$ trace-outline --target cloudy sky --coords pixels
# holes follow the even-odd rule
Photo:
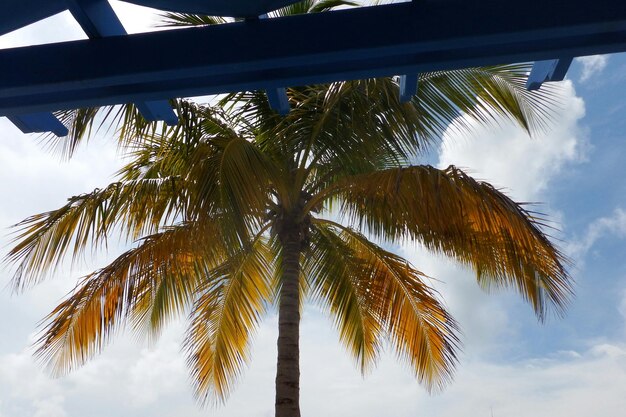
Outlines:
[[[576,60],[563,86],[565,102],[551,131],[532,138],[505,122],[497,129],[477,128],[472,136],[445,135],[438,153],[430,161],[442,167],[454,164],[504,189],[517,200],[542,202],[539,208],[558,224],[562,248],[573,258],[577,294],[564,319],[553,318],[543,325],[538,324],[530,308],[511,293],[484,294],[475,284],[471,274],[450,261],[428,255],[419,248],[406,245],[396,248],[420,269],[439,280],[435,284],[463,328],[464,349],[454,382],[442,393],[430,396],[415,382],[410,372],[389,355],[384,356],[378,368],[363,379],[339,343],[329,320],[311,307],[305,311],[302,330],[302,415],[381,417],[385,416],[558,417],[621,416],[626,408],[626,265],[625,260],[626,218],[626,181],[624,165],[626,158],[626,55],[588,57]],[[273,387],[275,359],[276,317],[268,317],[256,338],[252,363],[226,405],[201,409],[194,402],[179,345],[183,324],[175,324],[153,345],[127,336],[119,337],[104,353],[79,370],[60,379],[53,379],[32,359],[30,345],[36,336],[37,323],[72,288],[76,278],[110,259],[105,254],[18,297],[5,288],[11,276],[7,269],[0,271],[0,417],[209,416],[273,416]],[[58,207],[68,197],[107,184],[120,162],[111,139],[101,133],[70,162],[63,162],[45,152],[36,136],[23,135],[5,119],[0,118],[0,240],[4,254],[9,243],[9,226],[28,215]],[[69,16],[62,15],[0,38],[0,48],[37,43],[83,38],[81,30]],[[130,31],[142,31],[151,24],[152,15],[139,7],[114,4]]]

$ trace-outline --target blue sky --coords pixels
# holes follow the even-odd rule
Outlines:
[[[624,164],[626,157],[626,55],[614,55],[576,60],[563,85],[564,104],[551,131],[531,138],[504,121],[498,128],[476,128],[473,134],[462,137],[448,131],[430,162],[443,167],[453,163],[506,190],[517,200],[542,202],[538,209],[548,214],[558,226],[563,249],[573,258],[577,293],[564,319],[552,318],[540,326],[530,308],[509,292],[486,295],[475,283],[471,273],[446,260],[426,254],[422,249],[400,241],[396,249],[424,272],[438,279],[434,284],[462,326],[464,346],[455,381],[441,394],[429,396],[414,380],[409,371],[387,354],[376,370],[363,379],[339,344],[329,320],[310,307],[304,314],[302,341],[302,415],[349,416],[461,416],[554,417],[621,416],[626,408],[626,183]],[[226,406],[201,409],[194,403],[179,345],[183,325],[177,322],[153,345],[125,334],[88,365],[63,378],[53,379],[32,359],[29,346],[35,336],[38,321],[53,308],[79,277],[113,256],[106,253],[19,296],[0,290],[0,417],[155,416],[273,416],[273,386],[275,359],[276,318],[268,317],[256,338],[252,362]],[[70,162],[62,162],[46,153],[34,136],[23,135],[5,119],[0,119],[0,226],[3,251],[8,246],[8,226],[30,214],[58,207],[68,197],[106,184],[120,164],[113,142],[104,135],[99,135]],[[0,47],[83,37],[78,27],[68,16],[60,16],[0,39]],[[131,32],[149,27],[151,17],[139,8],[114,3]],[[4,288],[11,275],[6,269],[0,272],[0,288]]]

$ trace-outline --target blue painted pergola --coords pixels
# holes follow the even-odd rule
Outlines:
[[[516,62],[535,61],[527,83],[528,90],[539,89],[543,82],[563,80],[573,57],[626,51],[626,3],[622,0],[527,0],[521,5],[508,0],[415,0],[411,2],[340,10],[312,15],[264,19],[265,14],[297,0],[123,0],[130,3],[168,11],[246,18],[238,23],[128,35],[107,0],[0,0],[0,36],[68,9],[88,36],[86,40],[0,50],[0,116],[6,116],[25,133],[48,132],[64,137],[68,130],[51,112],[90,106],[134,103],[147,120],[176,124],[177,117],[167,100],[176,97],[186,97],[249,90],[266,90],[272,108],[285,115],[289,110],[285,87],[316,83],[400,75],[400,99],[407,101],[417,92],[419,72]]]

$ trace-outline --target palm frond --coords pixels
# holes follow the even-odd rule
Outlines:
[[[400,103],[397,98],[397,85],[390,79],[378,79],[287,89],[292,108],[288,116],[279,117],[270,109],[264,94],[254,93],[243,93],[226,98],[231,105],[237,100],[242,100],[233,111],[244,119],[257,121],[255,142],[263,152],[285,162],[287,172],[297,172],[296,183],[308,183],[307,192],[312,193],[321,186],[318,181],[324,180],[324,185],[333,182],[340,176],[373,171],[377,169],[399,166],[429,148],[431,142],[421,140],[415,133],[420,125],[419,114],[412,104]],[[306,179],[315,178],[312,182]]]
[[[275,140],[282,140],[290,151],[306,153],[300,159],[307,162],[316,161],[323,163],[331,160],[348,168],[361,160],[380,161],[381,165],[389,159],[396,161],[405,161],[410,157],[422,154],[434,143],[430,138],[419,135],[421,123],[417,109],[411,103],[400,103],[398,97],[398,85],[390,78],[364,80],[333,83],[329,85],[318,85],[290,90],[293,109],[274,130]]]
[[[536,213],[529,211],[487,183],[476,181],[457,168],[452,166],[445,170],[439,170],[429,166],[412,166],[346,178],[336,185],[335,196],[347,218],[362,230],[384,240],[416,239],[431,250],[451,257],[474,269],[483,286],[515,288],[533,307],[539,318],[543,319],[549,307],[554,307],[560,314],[571,294],[571,280],[564,267],[567,261],[542,230],[544,219]],[[308,204],[320,204],[314,199]]]
[[[185,13],[179,13],[168,12],[160,14],[161,20],[159,27],[176,27],[199,26],[207,26],[227,23],[230,21],[224,17]]]
[[[15,245],[6,256],[5,262],[18,264],[13,282],[14,289],[20,290],[39,281],[47,271],[57,269],[70,251],[73,261],[78,260],[86,248],[90,247],[94,250],[106,245],[111,232],[120,228],[128,233],[129,237],[135,238],[140,235],[156,232],[161,224],[180,215],[187,199],[184,192],[185,188],[179,178],[151,179],[114,183],[103,189],[97,189],[90,193],[70,198],[67,204],[58,209],[30,216],[16,225],[13,240]]]
[[[524,87],[530,64],[515,64],[426,73],[420,74],[420,88],[410,103],[400,103],[397,80],[389,78],[343,82],[287,89],[292,111],[282,119],[271,110],[263,92],[232,94],[223,99],[222,104],[229,105],[245,119],[259,121],[258,130],[265,132],[258,140],[265,151],[270,146],[291,152],[301,167],[309,164],[311,169],[328,172],[360,172],[394,166],[410,161],[432,148],[448,128],[466,131],[473,129],[472,120],[482,124],[497,123],[504,118],[511,119],[532,134],[546,128],[559,104],[559,87],[549,86],[539,92],[528,92]]]
[[[342,0],[304,0],[289,5],[268,14],[271,17],[278,17],[291,16],[300,14],[326,12],[339,7],[346,7],[357,6],[358,4],[353,2]],[[168,12],[160,14],[161,20],[159,26],[164,27],[208,26],[233,22],[236,20],[222,17],[187,13],[177,13]]]
[[[180,125],[169,129],[166,134],[140,139],[131,155],[132,161],[122,178],[173,176],[177,175],[187,179],[189,190],[189,206],[185,214],[190,220],[206,213],[219,213],[223,218],[225,230],[236,231],[247,241],[246,235],[262,226],[270,199],[271,186],[280,183],[279,168],[256,146],[248,126],[219,108],[195,105],[186,102]]]
[[[363,301],[363,308],[370,315],[369,319],[377,322],[373,329],[378,327],[389,336],[390,341],[400,358],[409,364],[417,377],[428,389],[441,388],[451,380],[459,341],[457,336],[458,328],[456,323],[439,302],[433,290],[424,283],[425,276],[414,268],[404,259],[383,249],[370,241],[363,235],[347,227],[328,220],[315,220],[318,229],[345,258],[332,260],[348,270],[341,273],[351,275],[352,291],[358,292]],[[326,275],[327,286],[334,280],[340,279],[341,275]]]
[[[244,138],[235,137],[222,140],[214,140],[213,144],[219,147],[220,151],[215,158],[215,162],[218,167],[218,183],[221,202],[220,206],[228,216],[224,220],[225,230],[236,231],[239,236],[248,236],[251,231],[258,230],[264,223],[268,207],[271,201],[271,185],[278,177],[276,168],[266,156],[262,154],[256,146]]]
[[[98,108],[85,108],[72,111],[61,111],[54,114],[69,130],[69,135],[65,137],[60,138],[50,134],[44,135],[44,143],[52,152],[57,154],[64,159],[70,159],[74,154],[80,145],[87,142],[92,134],[93,125],[99,110]],[[109,111],[113,110],[110,107]]]
[[[200,288],[199,295],[191,314],[191,321],[183,346],[188,358],[188,362],[195,385],[196,397],[205,403],[214,393],[217,399],[225,400],[249,358],[249,344],[258,323],[275,291],[272,287],[272,269],[275,264],[272,253],[264,237],[259,237],[250,247],[229,258],[226,262],[210,271],[207,285]]]
[[[224,262],[225,250],[219,235],[219,225],[204,222],[201,228],[188,224],[172,227],[165,231],[143,239],[139,246],[124,253],[107,266],[85,277],[67,299],[54,309],[45,319],[46,324],[38,341],[36,355],[58,374],[65,373],[83,363],[102,350],[114,333],[127,322],[131,322],[136,330],[158,332],[167,319],[181,314],[193,303],[196,289],[208,270]]]
[[[342,0],[304,0],[289,5],[270,13],[270,16],[275,17],[279,17],[292,16],[300,14],[315,13],[327,12],[340,7],[351,7],[358,6],[358,3]]]
[[[465,133],[472,128],[462,116],[466,116],[482,125],[499,123],[502,119],[510,119],[531,134],[545,130],[549,124],[559,105],[559,85],[549,84],[540,90],[531,92],[526,89],[525,84],[532,64],[521,63],[425,73],[420,74],[418,93],[413,99],[414,104],[420,111],[425,131],[432,135],[440,135],[449,127]]]
[[[303,257],[302,271],[310,290],[310,297],[332,315],[341,340],[355,359],[362,373],[365,373],[375,365],[381,349],[381,323],[369,301],[367,267],[363,260],[331,229],[324,224],[316,224],[311,233],[311,242]]]
[[[343,0],[318,0],[309,8],[308,13],[317,13],[329,11],[339,8],[356,7],[360,6],[359,2],[355,2]]]
[[[61,138],[51,135],[44,135],[44,145],[52,151],[65,159],[70,159],[81,145],[86,144],[94,133],[104,129],[106,133],[117,130],[119,146],[123,147],[129,142],[138,138],[162,133],[167,128],[163,123],[146,121],[134,104],[117,106],[109,106],[86,108],[56,112],[55,114],[63,124],[69,127],[69,135]],[[170,101],[174,108],[180,112],[181,101]]]
[[[102,189],[97,189],[90,193],[73,197],[61,208],[29,217],[15,226],[14,246],[7,256],[7,262],[18,263],[13,286],[19,290],[39,280],[43,273],[60,265],[66,253],[71,252],[75,262],[90,244],[95,250],[107,244],[107,238],[112,230],[123,230],[131,240],[158,231],[160,226],[174,220],[195,221],[205,216],[221,216],[224,229],[236,248],[263,225],[271,198],[271,183],[278,184],[279,175],[275,173],[273,165],[246,136],[235,130],[222,111],[217,109],[181,103],[182,124],[176,127],[169,128],[166,136],[152,135],[143,138],[135,137],[134,142],[128,144],[130,162],[116,174],[121,180]]]

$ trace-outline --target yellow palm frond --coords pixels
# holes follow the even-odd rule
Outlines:
[[[101,350],[115,331],[126,322],[130,322],[138,330],[158,331],[167,318],[180,315],[193,302],[196,290],[207,271],[224,262],[226,251],[221,242],[218,222],[211,224],[205,221],[201,227],[187,224],[174,227],[143,239],[139,246],[124,253],[107,266],[85,277],[77,286],[71,295],[50,313],[45,320],[47,323],[38,342],[37,356],[50,365],[55,373],[64,373],[83,363]]]
[[[310,288],[310,297],[332,315],[341,340],[355,359],[362,373],[365,373],[375,365],[381,348],[381,324],[370,304],[366,285],[367,279],[366,265],[332,228],[323,223],[317,224],[311,231],[311,241],[303,256],[302,271]]]
[[[542,218],[512,200],[489,184],[474,180],[456,167],[441,170],[428,166],[412,166],[344,178],[318,198],[333,194],[335,199],[340,202],[346,217],[364,231],[385,240],[411,239],[423,243],[428,249],[450,256],[473,268],[477,273],[479,282],[485,286],[516,288],[533,307],[539,318],[543,319],[549,306],[555,307],[559,313],[571,294],[571,282],[564,265],[567,261],[542,230]],[[309,204],[320,204],[313,199]]]
[[[425,276],[402,258],[383,249],[370,241],[363,235],[347,227],[328,220],[316,220],[315,224],[326,237],[333,236],[333,244],[346,259],[335,261],[350,269],[353,291],[360,293],[364,308],[376,321],[381,331],[387,334],[399,357],[408,363],[418,378],[428,389],[441,388],[451,380],[459,341],[457,335],[458,329],[456,323],[437,299],[434,291],[424,283]],[[339,279],[335,276],[327,276],[327,280]]]
[[[264,237],[258,237],[251,246],[230,257],[226,262],[210,271],[206,284],[199,288],[197,300],[192,309],[191,320],[183,346],[188,356],[188,362],[194,382],[197,398],[205,403],[213,392],[218,399],[225,400],[249,358],[249,344],[258,323],[273,295],[272,280],[274,264],[273,259],[274,255]]]

